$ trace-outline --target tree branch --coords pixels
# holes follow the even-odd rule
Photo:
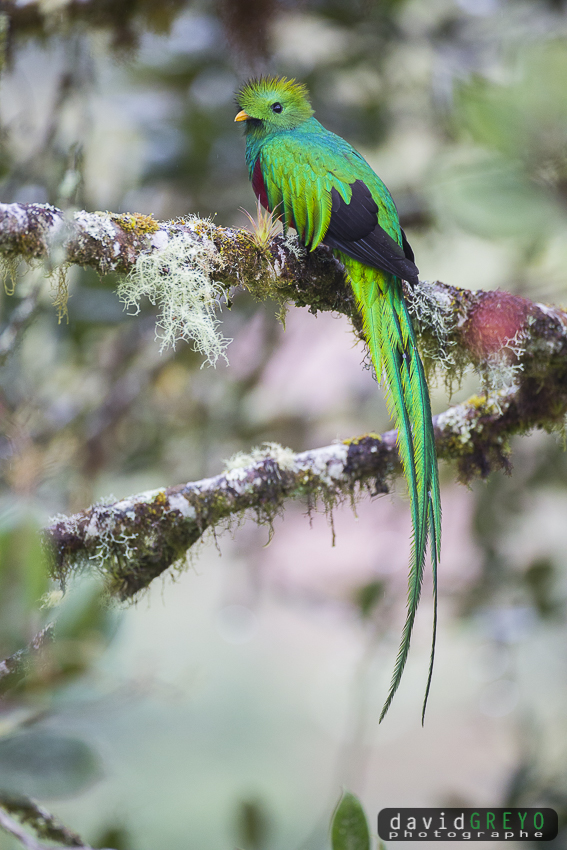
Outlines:
[[[13,836],[28,850],[54,850],[51,843],[49,847],[38,841],[23,828],[20,823],[10,816],[7,811],[15,813],[26,823],[28,823],[42,837],[67,847],[71,846],[78,850],[93,850],[92,846],[84,844],[80,837],[66,828],[52,815],[33,801],[25,797],[11,798],[3,796],[0,799],[0,827]]]
[[[260,520],[270,522],[287,498],[306,497],[312,504],[320,497],[327,508],[368,485],[374,492],[387,492],[398,465],[394,431],[380,437],[372,435],[300,454],[273,445],[255,452],[217,477],[135,496],[114,504],[98,505],[72,517],[57,518],[46,531],[46,539],[54,555],[54,573],[62,580],[79,565],[95,565],[106,574],[109,592],[123,599],[133,596],[184,555],[206,530],[252,509]],[[443,366],[450,384],[471,364],[483,375],[485,393],[436,417],[435,426],[439,457],[456,460],[460,479],[487,475],[493,467],[507,464],[507,439],[535,427],[558,428],[567,412],[567,313],[502,291],[467,291],[439,283],[421,282],[405,290],[426,366]],[[168,286],[178,289],[172,272],[177,244],[183,245],[182,272],[187,266],[219,288],[228,299],[234,286],[244,286],[259,298],[271,297],[316,311],[329,310],[350,316],[358,334],[362,336],[360,318],[341,265],[324,246],[307,255],[295,238],[276,237],[259,248],[248,231],[221,227],[195,217],[161,223],[145,215],[77,212],[70,221],[51,205],[0,205],[0,250],[7,262],[48,260],[52,266],[87,265],[103,274],[111,271],[143,277],[148,256],[152,258],[151,275],[169,277]]]
[[[1,809],[16,815],[24,824],[28,824],[40,838],[44,838],[71,847],[88,849],[79,835],[70,830],[49,812],[33,800],[23,795],[9,795],[0,791],[0,814],[4,814]],[[39,846],[35,840],[22,830],[20,824],[16,824],[21,835],[11,832],[22,841],[21,836],[22,832],[27,842],[34,842],[30,845],[23,841],[24,846]],[[2,825],[7,830],[5,821]]]
[[[28,850],[47,850],[46,846],[39,843],[34,837],[29,835],[18,822],[12,818],[0,807],[0,826],[7,832],[12,835]]]
[[[212,478],[140,494],[111,504],[97,505],[70,517],[58,517],[45,531],[45,537],[53,556],[54,574],[62,583],[71,571],[88,565],[104,572],[109,593],[123,600],[133,597],[187,553],[206,531],[252,511],[259,522],[270,523],[288,498],[303,498],[312,506],[320,499],[327,510],[347,498],[354,499],[357,489],[366,487],[374,495],[389,492],[392,480],[399,469],[395,430],[381,435],[369,435],[298,454],[271,443],[247,456],[240,455],[226,471]],[[507,440],[514,433],[523,432],[536,425],[551,427],[561,421],[567,409],[567,388],[564,384],[562,397],[533,385],[472,399],[450,409],[434,418],[436,442],[440,458],[457,460],[462,478],[488,474],[494,467],[507,465]],[[550,402],[549,410],[539,406],[543,398]]]
[[[249,231],[216,226],[210,221],[193,216],[170,222],[158,222],[149,216],[138,214],[126,214],[75,212],[70,219],[60,210],[48,204],[0,204],[0,251],[8,261],[25,261],[49,260],[52,266],[76,264],[91,267],[100,274],[112,272],[127,273],[132,271],[141,255],[163,249],[174,236],[184,235],[197,246],[211,248],[211,273],[229,295],[231,287],[243,285],[262,298],[269,292],[282,300],[289,298],[300,306],[309,306],[315,309],[334,310],[350,315],[355,312],[353,297],[345,282],[341,267],[326,248],[306,257],[296,240],[287,240],[280,236],[274,238],[266,249],[257,248]]]
[[[261,300],[269,296],[281,302],[309,308],[310,312],[331,311],[348,315],[362,339],[362,326],[351,289],[345,279],[342,266],[324,245],[307,254],[295,237],[276,236],[263,247],[257,246],[248,230],[221,227],[194,216],[168,222],[159,222],[146,215],[78,211],[70,219],[60,210],[48,204],[15,204],[0,204],[0,252],[8,268],[23,259],[29,262],[46,261],[50,269],[61,269],[73,264],[91,267],[100,274],[134,272],[141,259],[154,254],[158,256],[179,235],[195,248],[195,255],[206,249],[207,270],[229,300],[233,287],[244,287]],[[438,282],[421,282],[413,287],[405,286],[406,298],[422,340],[425,356],[457,372],[469,364],[485,369],[492,364],[501,369],[502,363],[493,363],[504,348],[509,365],[516,361],[523,342],[535,330],[540,338],[546,331],[556,338],[557,325],[567,321],[564,313],[534,304],[528,300],[505,292],[463,290]]]
[[[54,624],[48,624],[39,632],[27,646],[0,662],[0,697],[26,676],[37,662],[42,650],[54,640]]]

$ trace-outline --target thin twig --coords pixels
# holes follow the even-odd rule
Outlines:
[[[37,663],[37,659],[42,650],[52,642],[54,637],[54,628],[53,624],[48,624],[39,632],[27,646],[0,662],[0,696],[12,688],[21,679],[27,675],[34,663]]]

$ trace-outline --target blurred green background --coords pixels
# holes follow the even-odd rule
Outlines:
[[[374,830],[377,811],[385,806],[553,806],[567,822],[567,460],[559,437],[535,432],[512,443],[513,475],[496,474],[467,488],[456,484],[450,464],[443,467],[443,551],[437,660],[425,729],[419,717],[427,673],[432,610],[428,580],[401,689],[383,725],[377,726],[403,622],[410,522],[404,491],[334,511],[335,547],[327,518],[291,503],[276,524],[273,540],[251,520],[200,547],[188,568],[156,584],[137,604],[121,611],[105,609],[95,580],[79,581],[67,593],[50,659],[5,695],[0,712],[0,787],[33,794],[96,846],[131,849],[319,850],[328,847],[328,821],[343,784],[361,797]],[[423,278],[471,288],[504,288],[541,301],[565,301],[567,254],[567,5],[559,0],[243,0],[37,2],[9,4],[0,92],[0,197],[3,202],[52,202],[62,207],[149,213],[165,219],[191,212],[214,217],[219,224],[244,226],[255,204],[244,166],[244,140],[234,117],[233,91],[250,73],[284,73],[308,83],[318,119],[357,146],[391,189]],[[4,359],[0,376],[0,659],[20,650],[52,616],[61,596],[48,580],[37,532],[50,516],[83,509],[96,500],[216,474],[230,455],[272,439],[298,451],[388,426],[387,410],[346,319],[291,309],[283,331],[272,303],[258,304],[242,293],[222,316],[231,365],[206,370],[186,344],[159,355],[152,308],[127,316],[115,295],[116,279],[73,268],[68,323],[58,324],[44,270],[21,268],[15,294],[0,294],[0,333],[22,300],[41,287],[37,315],[15,351]],[[432,392],[435,412],[451,403],[442,384]],[[478,378],[468,374],[452,402],[476,390]],[[0,833],[0,849],[15,846]],[[563,830],[553,847],[567,847]]]

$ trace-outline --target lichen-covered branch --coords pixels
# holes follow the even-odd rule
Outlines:
[[[395,432],[384,436],[366,436],[347,444],[341,443],[299,454],[271,443],[247,456],[238,455],[223,474],[208,479],[140,494],[112,504],[99,504],[75,516],[58,518],[45,530],[46,539],[53,554],[55,576],[62,581],[75,569],[94,567],[104,573],[109,593],[122,599],[131,598],[186,554],[189,548],[201,538],[204,532],[251,510],[258,520],[268,523],[274,518],[287,498],[302,497],[314,504],[319,499],[329,507],[354,490],[356,483],[372,482],[371,487],[385,491],[396,464]]]
[[[28,850],[46,850],[45,846],[39,843],[34,837],[29,835],[17,821],[12,818],[0,807],[0,827],[15,838]]]
[[[0,811],[4,816],[4,820],[1,825],[7,828],[6,812],[16,815],[20,822],[31,827],[39,838],[45,839],[69,847],[88,849],[84,842],[78,834],[69,829],[42,806],[30,798],[21,794],[13,795],[0,791]],[[22,835],[25,836],[24,846],[41,846],[23,830],[21,826],[10,818],[12,829],[7,829],[22,842]],[[17,828],[17,832],[13,831],[14,824]]]
[[[66,847],[72,846],[77,850],[93,850],[91,846],[85,844],[79,837],[60,824],[55,818],[34,802],[25,798],[8,798],[0,795],[0,827],[17,839],[26,850],[53,850],[54,845],[50,843],[49,847],[40,842],[26,831],[20,823],[9,815],[8,811],[15,813],[26,823],[27,823],[42,837]]]
[[[110,504],[96,505],[74,516],[57,518],[45,531],[46,540],[52,552],[55,576],[63,582],[73,570],[92,566],[104,573],[109,594],[123,600],[134,596],[185,555],[207,529],[216,528],[251,511],[259,521],[270,523],[288,498],[303,498],[312,506],[319,501],[328,509],[366,487],[372,494],[387,493],[399,468],[395,430],[382,435],[369,435],[298,454],[271,443],[247,456],[238,455],[223,473],[212,478],[144,493]],[[435,417],[435,433],[440,458],[457,461],[461,478],[468,479],[475,475],[485,476],[493,468],[507,464],[507,444],[510,436],[535,426],[552,427],[561,421],[567,409],[567,383],[563,386],[561,402],[558,394],[542,388],[534,382],[528,382],[526,386],[471,399]]]
[[[0,204],[0,255],[8,269],[21,260],[48,262],[49,269],[63,270],[73,264],[88,266],[103,274],[114,271],[126,276],[120,291],[122,299],[136,308],[144,295],[161,306],[160,331],[164,344],[174,343],[177,338],[192,338],[205,356],[214,361],[224,348],[223,338],[214,339],[216,320],[212,315],[223,299],[230,300],[233,287],[245,287],[258,298],[272,298],[316,311],[332,311],[349,316],[361,336],[362,332],[356,305],[340,264],[325,246],[307,254],[294,237],[275,236],[259,246],[247,230],[221,227],[193,216],[170,222],[159,222],[147,215],[76,212],[69,218],[53,206],[42,204]],[[565,313],[535,305],[526,299],[503,292],[466,291],[438,282],[421,282],[416,287],[406,287],[406,296],[419,333],[426,362],[444,364],[453,376],[471,363],[478,369],[506,374],[502,386],[510,385],[509,370],[519,367],[525,342],[535,329],[540,338],[548,333],[556,337],[557,324],[567,321]]]
[[[0,253],[7,262],[48,260],[50,268],[76,264],[90,267],[101,274],[113,272],[149,275],[148,256],[156,255],[155,273],[170,276],[171,242],[175,245],[177,256],[181,247],[185,248],[184,264],[213,279],[219,288],[215,294],[229,296],[233,286],[245,286],[261,299],[270,295],[282,301],[287,300],[316,309],[334,310],[353,315],[354,303],[340,266],[324,248],[307,257],[294,239],[288,240],[279,235],[262,248],[255,244],[249,231],[216,226],[210,221],[191,216],[171,222],[157,222],[152,217],[139,214],[124,214],[76,212],[67,219],[61,210],[46,204],[0,204]]]
[[[0,204],[0,252],[9,266],[20,260],[49,260],[50,267],[63,268],[73,263],[122,274],[121,298],[137,310],[143,295],[160,306],[159,327],[164,346],[188,338],[213,363],[227,344],[218,333],[216,311],[223,298],[229,300],[234,287],[244,286],[258,298],[270,297],[315,311],[330,310],[348,315],[360,334],[360,319],[342,268],[324,246],[307,255],[294,237],[275,236],[263,242],[245,230],[223,228],[193,216],[172,222],[158,222],[146,215],[76,212],[69,221],[54,206]],[[380,492],[387,490],[398,460],[393,432],[382,437],[369,437],[299,454],[273,447],[257,452],[213,479],[143,494],[112,505],[99,505],[73,517],[58,519],[45,533],[54,553],[56,574],[62,580],[78,566],[95,565],[106,574],[109,592],[121,598],[132,597],[182,557],[206,530],[250,510],[269,522],[287,498],[304,497],[331,506],[365,484]],[[466,291],[439,283],[422,282],[405,290],[426,364],[443,367],[450,383],[471,363],[483,376],[485,394],[447,411],[436,419],[436,437],[440,456],[456,461],[461,479],[487,474],[493,466],[505,464],[508,437],[535,427],[560,428],[567,409],[567,313],[503,292]]]

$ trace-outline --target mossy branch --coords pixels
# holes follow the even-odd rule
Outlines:
[[[208,529],[218,529],[250,512],[258,522],[270,523],[282,508],[286,499],[301,498],[314,507],[319,501],[327,510],[346,499],[352,500],[364,487],[373,495],[388,492],[399,469],[395,430],[379,436],[372,434],[298,454],[271,443],[247,456],[239,455],[224,472],[212,478],[140,494],[111,504],[99,504],[73,516],[56,518],[44,533],[52,558],[54,576],[62,582],[74,571],[93,567],[103,573],[109,595],[126,601],[148,587],[152,580],[180,562]],[[460,476],[465,481],[476,475],[485,476],[494,468],[508,465],[508,437],[536,426],[551,428],[561,422],[567,410],[566,360],[554,386],[543,387],[533,379],[518,388],[471,399],[433,418],[439,457],[457,462]]]
[[[26,850],[54,850],[54,845],[50,842],[56,842],[58,846],[72,847],[76,850],[94,850],[90,845],[86,845],[78,835],[67,828],[52,815],[34,801],[22,795],[12,796],[0,792],[0,827],[19,841]],[[10,816],[8,812],[17,816],[21,822],[32,828],[37,835],[50,841],[49,846],[39,842],[36,838],[28,833],[19,822]]]
[[[269,297],[316,311],[328,310],[348,315],[361,336],[360,318],[341,266],[324,246],[307,255],[294,237],[275,236],[259,246],[247,230],[223,228],[193,216],[170,223],[137,214],[75,213],[70,220],[51,205],[0,205],[0,251],[9,267],[21,259],[31,262],[48,259],[51,269],[76,263],[106,273],[113,270],[123,274],[122,297],[133,305],[144,295],[160,305],[163,341],[192,336],[209,360],[222,353],[224,342],[216,338],[214,308],[223,297],[230,298],[234,287],[243,286],[259,299]],[[319,498],[328,508],[364,485],[379,493],[387,491],[398,466],[394,431],[380,437],[368,437],[299,454],[272,445],[214,478],[136,496],[111,505],[98,505],[72,517],[59,518],[45,533],[54,554],[55,574],[62,580],[80,565],[96,566],[106,574],[109,593],[122,599],[132,597],[182,557],[204,532],[249,510],[269,522],[287,498],[304,497],[313,505]],[[440,457],[456,461],[461,479],[487,475],[493,467],[505,465],[509,436],[537,427],[561,428],[567,408],[567,313],[505,292],[466,291],[437,282],[422,282],[405,290],[427,366],[442,366],[450,384],[471,364],[483,375],[485,393],[436,417],[436,438]]]
[[[60,210],[47,204],[0,204],[0,252],[6,272],[13,271],[20,259],[32,263],[45,260],[49,272],[63,271],[73,264],[91,267],[101,275],[114,271],[126,276],[120,293],[126,302],[136,305],[144,295],[161,304],[160,333],[166,344],[195,333],[200,346],[208,357],[207,341],[217,322],[209,317],[213,308],[230,297],[235,287],[244,287],[260,300],[269,297],[281,303],[307,307],[312,312],[331,311],[348,315],[362,338],[361,324],[351,290],[345,280],[341,265],[324,246],[307,254],[294,237],[275,236],[259,247],[249,230],[222,227],[194,216],[162,223],[147,215],[79,211],[68,217]],[[543,346],[543,365],[547,360],[546,338],[554,349],[559,325],[567,320],[563,312],[532,304],[526,299],[503,292],[467,291],[436,282],[406,288],[406,294],[427,363],[444,366],[451,380],[470,364],[483,372],[490,382],[505,387],[514,383],[514,373],[523,366],[525,344],[535,332]],[[200,299],[201,314],[211,319],[206,327],[192,317],[186,323],[183,316]],[[172,300],[172,290],[188,291],[184,301]],[[217,349],[213,341],[212,360],[224,349],[222,338]]]
[[[79,835],[69,829],[49,812],[32,799],[24,795],[13,795],[0,791],[0,807],[6,811],[17,816],[22,823],[32,828],[39,837],[64,846],[78,848],[78,850],[92,850],[84,842]],[[24,831],[21,826],[11,819],[7,823],[5,814],[3,819],[0,823],[3,827],[21,841],[24,845],[32,850],[36,848],[47,849]],[[12,829],[16,825],[16,830]],[[53,844],[49,847],[53,849]]]

